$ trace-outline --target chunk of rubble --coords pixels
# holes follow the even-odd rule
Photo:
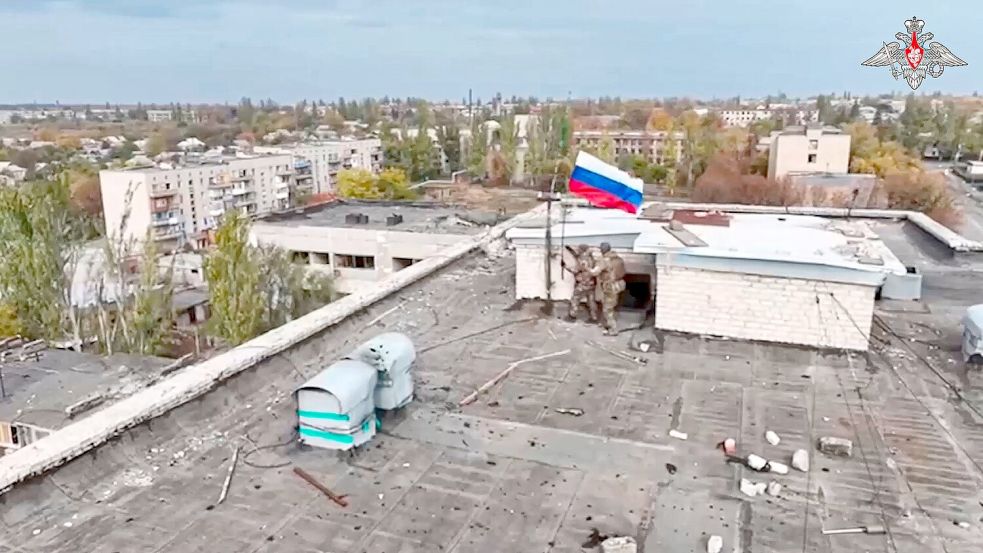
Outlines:
[[[842,438],[825,436],[827,437],[821,437],[818,442],[818,449],[822,452],[831,455],[845,457],[850,457],[852,454],[852,441]]]
[[[612,537],[605,540],[601,543],[601,549],[602,553],[637,553],[637,544],[634,538],[629,536],[623,536],[619,537]]]
[[[764,458],[755,454],[748,454],[746,458],[746,465],[750,468],[757,471],[763,471],[768,463],[767,459]]]
[[[776,497],[780,494],[782,489],[782,485],[778,482],[772,481],[767,486],[766,493],[771,496]]]
[[[769,461],[768,465],[768,469],[772,472],[777,474],[784,475],[788,474],[789,470],[788,466],[782,463],[774,461]]]
[[[669,436],[677,439],[684,440],[688,440],[688,434],[672,428],[669,432]]]
[[[768,443],[773,446],[778,446],[781,440],[779,436],[773,431],[770,430],[765,433],[765,438]]]
[[[767,487],[765,483],[755,483],[745,479],[741,479],[740,484],[740,491],[749,497],[753,497],[765,493]]]
[[[804,472],[808,472],[809,468],[809,459],[808,452],[803,449],[799,449],[794,452],[791,465],[798,470]]]
[[[707,543],[706,549],[707,553],[721,553],[723,546],[723,540],[721,536],[717,535],[711,535]]]

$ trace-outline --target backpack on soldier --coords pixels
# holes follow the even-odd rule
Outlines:
[[[619,281],[623,280],[626,274],[624,260],[620,256],[614,255],[609,257],[608,262],[610,263],[612,275],[614,281]]]

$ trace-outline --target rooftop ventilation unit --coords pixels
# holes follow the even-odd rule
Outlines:
[[[345,220],[346,224],[358,225],[360,224],[364,225],[369,223],[369,219],[368,215],[361,213],[353,213],[345,215]]]
[[[300,441],[320,448],[347,450],[369,441],[376,433],[375,405],[373,396],[378,377],[376,369],[363,362],[355,360],[342,360],[333,364],[296,390]]]
[[[400,214],[393,214],[386,218],[386,226],[394,226],[399,224],[403,222],[403,216]]]
[[[374,399],[376,407],[383,410],[399,409],[409,403],[413,397],[413,383],[411,373],[411,368],[415,360],[415,349],[409,337],[404,334],[396,332],[387,332],[379,335],[361,345],[348,355],[348,359],[358,360],[374,368],[378,373],[378,382],[374,391]]]

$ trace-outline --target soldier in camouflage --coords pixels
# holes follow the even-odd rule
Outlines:
[[[602,305],[603,324],[607,335],[617,335],[617,324],[615,314],[615,310],[619,302],[620,294],[625,288],[625,282],[623,278],[623,263],[618,255],[612,251],[609,244],[605,242],[600,245],[600,252],[595,252],[595,264],[591,273],[597,278],[597,296]]]
[[[576,264],[574,272],[575,282],[573,294],[570,304],[569,317],[572,321],[578,318],[583,301],[587,303],[589,320],[593,322],[597,320],[597,304],[595,300],[595,284],[596,280],[592,272],[594,265],[588,247],[584,244],[579,244],[576,250]]]

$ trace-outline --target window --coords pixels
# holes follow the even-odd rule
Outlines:
[[[291,257],[292,262],[300,264],[305,264],[309,263],[309,252],[292,252]]]
[[[375,269],[375,258],[372,256],[362,256],[342,254],[335,254],[335,264],[336,268],[347,268],[370,269]]]
[[[419,262],[420,260],[408,258],[393,257],[393,270],[398,271],[407,268],[415,263]]]
[[[318,264],[325,265],[329,264],[329,255],[325,253],[311,252],[310,257],[312,264]]]
[[[813,150],[818,149],[818,140],[810,140],[809,143],[809,148]]]
[[[817,159],[817,154],[808,154],[808,163],[816,163]]]

